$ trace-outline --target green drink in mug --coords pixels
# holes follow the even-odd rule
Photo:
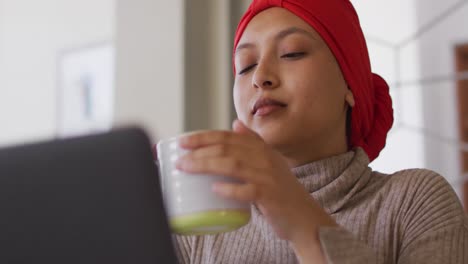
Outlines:
[[[195,235],[214,234],[224,232],[232,231],[241,227],[249,222],[250,218],[250,204],[223,198],[212,191],[212,185],[216,182],[235,182],[235,180],[225,177],[217,175],[209,175],[191,174],[175,169],[175,163],[180,156],[188,152],[178,146],[178,137],[168,139],[160,141],[157,145],[157,152],[162,190],[164,202],[167,210],[170,225],[173,232],[184,235]]]

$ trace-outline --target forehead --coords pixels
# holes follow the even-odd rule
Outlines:
[[[258,39],[263,38],[273,38],[276,34],[282,30],[293,27],[301,29],[311,33],[316,39],[320,39],[319,34],[307,23],[299,17],[287,10],[283,8],[276,7],[272,7],[265,10],[256,15],[249,23],[244,31],[240,40],[239,39],[239,44],[242,44],[244,42],[253,42]]]

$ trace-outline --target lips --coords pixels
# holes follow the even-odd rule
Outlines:
[[[266,115],[279,108],[282,108],[287,106],[288,105],[284,103],[270,98],[261,98],[257,100],[252,108],[251,114],[254,115]]]

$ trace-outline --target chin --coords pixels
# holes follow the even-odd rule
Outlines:
[[[266,143],[276,149],[280,148],[280,146],[288,145],[286,144],[287,139],[291,137],[287,135],[287,131],[283,128],[274,125],[270,126],[265,126],[254,128],[254,132],[255,130],[262,138]]]

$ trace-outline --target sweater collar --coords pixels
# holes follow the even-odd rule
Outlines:
[[[318,203],[330,214],[337,212],[346,204],[350,201],[353,196],[363,189],[370,179],[371,174],[371,170],[368,166],[369,160],[366,154],[360,147],[346,153],[310,163],[291,169],[300,182]]]

